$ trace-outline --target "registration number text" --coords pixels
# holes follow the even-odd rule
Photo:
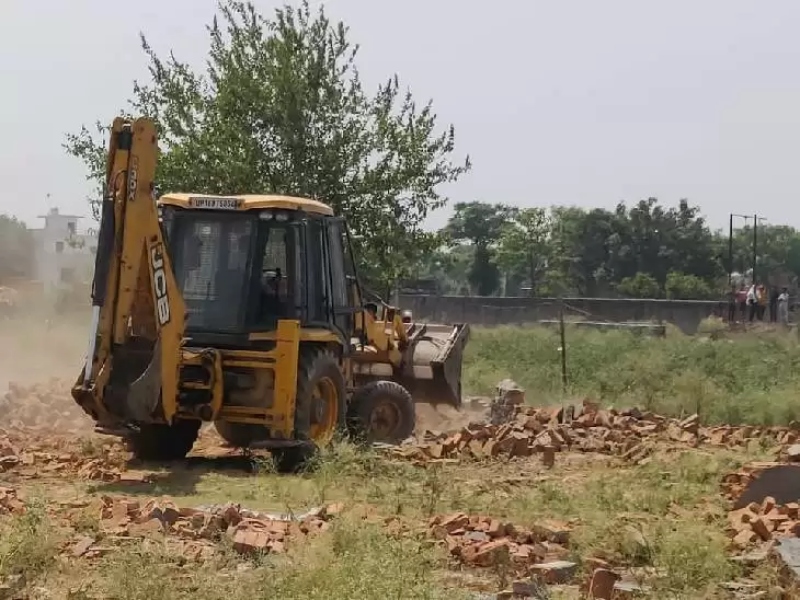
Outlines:
[[[234,198],[195,197],[192,197],[189,202],[190,207],[194,208],[205,209],[228,210],[236,210],[240,208],[241,204],[241,200]]]

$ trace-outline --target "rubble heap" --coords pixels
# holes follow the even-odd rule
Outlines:
[[[408,458],[425,460],[469,457],[479,459],[501,456],[523,457],[538,453],[549,453],[567,450],[602,453],[621,456],[633,460],[640,459],[649,452],[641,443],[651,441],[665,441],[693,446],[704,444],[723,446],[741,445],[752,439],[768,436],[778,442],[794,435],[793,431],[781,431],[776,428],[769,429],[721,427],[701,428],[697,414],[678,420],[632,409],[623,411],[599,409],[596,404],[586,402],[579,410],[575,410],[576,417],[568,422],[563,419],[564,411],[562,407],[548,408],[516,407],[512,422],[502,424],[472,423],[455,433],[425,432],[421,438],[393,450],[395,454]]]
[[[781,538],[792,537],[800,537],[800,485],[798,478],[800,467],[789,453],[789,462],[760,462],[748,464],[736,472],[726,475],[721,482],[722,494],[732,504],[728,516],[729,525],[727,531],[734,546],[743,549],[756,544],[765,544]],[[787,452],[781,451],[778,456],[784,457]]]
[[[702,427],[697,414],[681,419],[670,418],[634,408],[626,410],[602,409],[598,403],[586,400],[581,406],[533,407],[524,405],[524,393],[509,380],[498,385],[498,396],[492,404],[489,423],[474,422],[456,432],[449,433],[426,431],[418,438],[391,450],[395,455],[418,461],[459,459],[483,459],[497,457],[524,457],[540,453],[545,464],[552,464],[554,453],[566,450],[603,453],[622,457],[633,462],[641,462],[651,453],[655,442],[679,443],[694,447],[704,444],[715,446],[738,447],[756,439],[766,438],[776,444],[790,444],[800,439],[800,431],[791,427],[773,427],[769,428],[724,426]]]
[[[728,532],[733,541],[734,545],[742,549],[758,542],[768,542],[779,537],[800,537],[800,504],[793,502],[782,505],[777,504],[774,498],[768,497],[761,503],[751,503],[743,508],[732,511],[728,514],[729,525]]]
[[[562,564],[570,554],[567,547],[572,529],[569,523],[552,521],[544,522],[529,528],[521,527],[505,521],[482,516],[469,516],[463,512],[450,515],[433,517],[429,522],[430,534],[445,544],[450,554],[466,565],[477,567],[489,567],[501,564],[510,564],[518,575],[539,574],[551,578],[569,579],[577,567],[573,562],[569,568]]]
[[[285,551],[287,543],[326,531],[330,525],[329,521],[342,509],[340,505],[329,505],[296,517],[288,515],[270,515],[253,512],[231,503],[221,506],[197,508],[178,507],[170,499],[152,499],[142,502],[135,499],[102,496],[100,511],[100,536],[84,536],[73,545],[71,551],[74,556],[97,557],[109,549],[100,542],[106,543],[116,539],[145,538],[157,535],[166,535],[182,542],[182,554],[199,561],[214,552],[217,542],[226,537],[231,540],[234,549],[241,554],[266,553],[280,553]]]
[[[9,472],[24,478],[38,478],[53,475],[71,474],[83,479],[114,482],[124,478],[125,463],[127,455],[121,445],[111,440],[94,440],[91,449],[81,448],[80,441],[72,437],[40,434],[24,429],[0,429],[0,473]]]
[[[583,590],[591,597],[600,600],[623,599],[637,597],[643,588],[613,571],[608,563],[598,558],[588,558],[582,562],[593,569],[588,576],[582,575],[580,564],[573,562],[569,543],[574,523],[554,520],[541,521],[530,527],[524,527],[499,519],[483,516],[470,516],[464,512],[433,517],[429,522],[429,534],[446,547],[450,555],[462,564],[474,568],[505,568],[517,579],[511,583],[510,589],[497,593],[496,600],[516,598],[541,597],[543,586],[580,583]]]
[[[744,466],[738,471],[726,474],[722,479],[720,486],[723,496],[730,502],[735,502],[741,497],[743,493],[755,480],[764,470],[780,465],[782,463],[776,462],[755,462]]]
[[[91,429],[93,424],[83,411],[70,396],[71,382],[54,378],[47,382],[30,385],[23,385],[13,382],[9,383],[8,391],[0,397],[0,413],[4,427],[27,427],[50,431],[66,432]]]

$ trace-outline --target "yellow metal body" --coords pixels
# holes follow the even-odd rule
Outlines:
[[[113,202],[113,219],[116,224],[126,224],[114,231],[113,255],[106,286],[106,297],[110,299],[100,307],[96,350],[90,358],[91,364],[88,379],[82,372],[73,392],[77,401],[101,420],[108,420],[110,416],[102,399],[113,370],[112,346],[126,346],[135,338],[160,344],[161,411],[164,420],[170,422],[176,413],[181,349],[185,322],[185,306],[180,295],[158,221],[157,209],[153,199],[154,182],[158,149],[155,125],[148,119],[138,119],[132,124],[122,118],[116,118],[112,124],[106,176],[107,192]],[[130,145],[124,148],[119,147],[120,134],[130,132]]]
[[[157,410],[150,415],[153,422],[171,423],[175,419],[196,419],[197,415],[179,410],[177,399],[181,390],[207,390],[211,397],[211,419],[268,426],[274,437],[290,440],[293,436],[299,348],[302,343],[338,343],[336,335],[322,329],[301,330],[298,320],[280,320],[275,330],[251,334],[250,340],[276,342],[270,351],[203,349],[186,348],[184,341],[186,307],[179,291],[159,223],[157,206],[163,203],[189,207],[192,199],[203,196],[183,194],[167,194],[156,203],[153,194],[158,149],[155,126],[150,119],[138,119],[132,123],[117,117],[112,126],[107,169],[108,194],[113,202],[114,242],[106,286],[106,301],[100,309],[96,344],[88,374],[82,372],[72,391],[77,402],[98,421],[108,423],[114,421],[106,403],[106,394],[114,368],[123,369],[128,365],[114,364],[115,348],[145,341],[160,348],[159,355],[152,358],[159,366],[160,391]],[[258,379],[271,381],[272,401],[268,407],[225,406],[223,372],[230,368],[251,369]],[[242,210],[271,207],[332,214],[329,207],[313,200],[280,196],[238,196]],[[181,369],[192,366],[202,367],[208,375],[203,381],[180,381]],[[122,149],[118,142],[126,125],[133,137]]]
[[[381,319],[368,311],[359,311],[356,318],[356,329],[363,328],[367,344],[357,346],[355,360],[366,362],[378,361],[388,363],[396,367],[400,365],[403,357],[403,351],[408,343],[408,337],[405,323],[403,323],[400,314],[395,309],[386,308]]]
[[[321,202],[311,199],[279,195],[237,195],[225,196],[179,193],[169,193],[159,197],[158,204],[175,206],[186,209],[192,209],[199,203],[211,201],[217,202],[222,201],[229,201],[226,205],[226,210],[251,210],[278,209],[298,211],[329,216],[334,216],[332,208]]]
[[[113,123],[109,147],[103,217],[105,226],[114,229],[105,246],[107,274],[102,301],[96,299],[97,321],[86,366],[73,388],[73,398],[99,423],[112,425],[127,421],[168,424],[189,419],[265,426],[273,439],[293,439],[301,346],[311,344],[334,351],[349,389],[355,387],[354,363],[381,364],[391,372],[408,362],[409,329],[396,309],[383,306],[381,311],[356,310],[349,347],[335,332],[322,328],[302,328],[298,320],[279,320],[275,329],[248,334],[249,342],[271,342],[269,350],[188,347],[185,337],[186,307],[176,280],[159,221],[159,207],[174,206],[189,210],[216,207],[239,211],[279,209],[333,216],[332,208],[316,200],[276,195],[244,195],[222,196],[169,193],[154,201],[154,184],[158,151],[156,129],[151,119],[141,118],[132,122],[118,117]],[[256,382],[250,390],[226,390],[225,375],[230,370],[250,373]],[[201,392],[211,399],[202,415],[180,406],[181,393]],[[363,306],[358,286],[354,281],[351,291],[352,306]],[[151,353],[148,366],[141,363],[142,348]],[[334,431],[317,431],[320,438],[329,438]],[[142,373],[127,374],[135,362]],[[121,414],[118,404],[126,405],[129,415]],[[188,378],[189,372],[204,374]]]
[[[243,368],[258,371],[266,370],[272,373],[274,400],[269,407],[229,406],[221,406],[215,411],[214,420],[222,420],[231,422],[263,425],[269,428],[274,438],[287,440],[292,438],[294,429],[295,402],[300,341],[301,341],[299,321],[287,320],[280,320],[276,333],[276,346],[274,350],[265,352],[260,351],[240,350],[226,351],[222,353],[222,368]]]

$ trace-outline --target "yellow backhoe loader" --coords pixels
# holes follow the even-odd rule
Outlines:
[[[78,404],[95,420],[100,431],[125,437],[137,457],[154,460],[182,459],[192,448],[202,423],[214,423],[221,436],[236,446],[268,448],[282,468],[291,468],[342,430],[374,441],[395,442],[411,435],[415,422],[414,400],[461,404],[461,363],[470,328],[464,324],[449,326],[422,324],[382,302],[365,300],[356,272],[347,225],[327,205],[311,199],[262,195],[221,196],[169,193],[156,200],[154,182],[158,152],[156,128],[150,118],[116,119],[112,125],[92,293],[92,317],[87,361],[71,393]]]

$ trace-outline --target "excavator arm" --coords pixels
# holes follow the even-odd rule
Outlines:
[[[156,129],[152,120],[145,118],[130,120],[118,118],[113,121],[108,150],[107,167],[92,291],[92,313],[86,362],[73,390],[73,396],[86,412],[102,424],[115,425],[151,421],[170,423],[176,412],[180,368],[186,309],[176,281],[159,220],[154,195],[154,182],[158,153]]]

